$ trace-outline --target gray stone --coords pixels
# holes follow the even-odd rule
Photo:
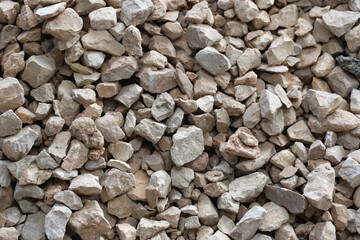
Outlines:
[[[55,59],[46,55],[33,55],[26,61],[26,65],[24,70],[21,75],[21,78],[25,81],[29,83],[31,87],[36,88],[49,81],[51,77],[55,74],[56,68]]]
[[[171,95],[166,92],[162,93],[155,99],[155,100],[151,108],[151,113],[154,118],[159,122],[169,117],[173,114],[175,106],[175,103]]]
[[[181,167],[173,167],[171,170],[171,178],[172,186],[179,188],[184,188],[189,187],[189,185],[194,178],[194,172],[191,168]]]
[[[59,192],[54,195],[54,200],[65,205],[72,210],[80,210],[83,206],[81,198],[71,190],[65,190]]]
[[[64,237],[66,229],[67,222],[68,222],[72,213],[72,211],[67,207],[63,205],[59,204],[55,204],[51,209],[50,212],[47,213],[45,217],[45,232],[48,239],[55,240],[62,240]]]
[[[119,93],[115,98],[115,99],[124,105],[129,108],[136,102],[140,99],[141,93],[143,92],[143,88],[136,84],[131,84],[121,88]]]
[[[214,75],[222,74],[229,70],[231,66],[229,59],[224,55],[218,52],[215,48],[209,46],[199,51],[195,56],[196,61],[199,63],[202,68]]]
[[[171,89],[177,86],[175,74],[175,70],[173,69],[166,68],[159,70],[154,70],[150,68],[146,67],[143,67],[136,75],[139,79],[140,77],[140,86],[146,90],[147,91],[151,93],[157,94],[158,93],[162,93]]]
[[[21,130],[22,126],[22,120],[11,110],[9,110],[0,115],[0,137],[4,137],[16,134],[17,133]]]
[[[33,214],[29,214],[26,219],[25,223],[22,229],[21,234],[22,239],[33,240],[37,240],[44,239],[45,237],[45,215],[46,214],[41,211],[38,212]]]
[[[1,114],[9,110],[13,110],[21,106],[25,103],[24,93],[24,89],[16,78],[8,77],[0,81],[0,114]]]
[[[173,139],[173,144],[170,151],[171,155],[171,158],[175,165],[179,167],[196,159],[204,150],[204,140],[203,133],[201,129],[194,126],[191,126],[187,128],[181,127],[177,131],[173,136],[172,141]]]
[[[140,121],[140,122],[135,128],[135,134],[136,134],[155,144],[159,141],[165,132],[166,128],[166,125],[161,123],[155,122],[154,120],[148,119],[144,119]]]
[[[340,67],[356,76],[358,79],[360,76],[360,60],[356,58],[349,56],[345,56],[341,55],[335,58]]]
[[[229,192],[232,197],[235,201],[244,202],[248,202],[260,195],[263,190],[268,179],[268,178],[265,174],[258,172],[243,176],[236,179],[229,184]]]
[[[125,23],[127,26],[134,25],[134,26],[139,25],[145,22],[154,9],[153,1],[149,0],[142,1],[138,0],[126,0],[122,2],[120,16],[121,21]]]
[[[45,149],[41,151],[36,158],[36,163],[40,169],[54,169],[58,167],[59,165],[50,155],[46,150],[47,149]]]
[[[351,30],[351,29],[355,24],[359,18],[360,14],[356,12],[346,11],[340,11],[332,9],[328,12],[322,15],[322,17],[326,26],[332,33],[338,37],[340,37],[344,34]]]
[[[143,217],[143,218],[140,219],[140,221],[137,226],[137,236],[139,236],[140,240],[143,240],[148,239],[156,234],[161,231],[166,229],[170,227],[170,224],[166,221],[162,220],[162,221],[151,220]]]
[[[206,46],[211,46],[218,42],[223,38],[221,34],[219,32],[208,25],[204,24],[192,24],[187,28],[186,35],[186,40],[189,46],[190,47],[194,49],[203,48],[208,47]]]

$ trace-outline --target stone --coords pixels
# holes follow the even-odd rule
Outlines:
[[[96,200],[87,200],[84,207],[78,211],[73,213],[70,218],[68,224],[73,231],[78,234],[81,238],[86,239],[92,240],[99,239],[103,235],[104,235],[110,231],[111,226],[106,218],[105,219],[104,213],[100,206]]]
[[[7,111],[0,115],[0,137],[4,137],[16,134],[17,133],[21,130],[22,126],[22,122],[20,118],[11,110],[7,110]]]
[[[112,116],[108,114],[105,114],[104,116],[95,120],[95,122],[97,129],[101,132],[104,137],[104,140],[110,143],[112,143],[124,138],[125,134],[117,123],[115,117]]]
[[[58,192],[54,196],[54,200],[67,206],[69,209],[74,210],[79,210],[83,208],[83,205],[80,197],[72,191],[70,190],[66,190]]]
[[[355,115],[350,112],[339,109],[336,110],[336,111],[329,115],[322,121],[321,120],[321,125],[328,130],[335,132],[341,132],[351,130],[355,128],[359,125],[360,121],[359,120]]]
[[[219,216],[216,208],[211,201],[207,195],[203,194],[201,194],[198,200],[198,216],[200,220],[201,223],[207,225],[211,226],[217,224],[218,220],[219,220]]]
[[[100,8],[91,12],[88,16],[90,21],[91,28],[95,30],[103,30],[108,29],[116,25],[117,20],[116,11],[113,7],[103,7],[105,8]]]
[[[166,125],[154,121],[150,119],[144,119],[140,121],[140,122],[135,128],[135,134],[136,134],[155,144],[159,141],[165,132],[166,128]]]
[[[21,238],[26,239],[40,239],[45,238],[45,220],[46,214],[41,211],[36,212],[38,213],[30,214],[28,215],[22,229],[21,234]]]
[[[84,49],[101,51],[110,54],[114,56],[120,56],[125,53],[125,47],[117,41],[116,40],[108,31],[104,30],[90,30],[90,31],[81,37],[81,42],[84,48]]]
[[[32,55],[26,62],[25,70],[22,72],[21,77],[24,81],[28,82],[33,88],[37,88],[43,84],[49,81],[50,79],[54,74],[56,70],[55,61],[52,57],[49,57],[45,55],[38,55],[40,56]]]
[[[36,9],[34,12],[36,16],[42,19],[48,19],[52,18],[56,16],[65,10],[66,6],[66,3],[62,2]]]
[[[307,206],[307,202],[305,198],[305,197],[298,193],[288,189],[277,186],[271,185],[266,185],[264,189],[265,194],[266,198],[281,206],[285,207],[288,211],[294,214],[300,214],[304,212]]]
[[[355,24],[359,18],[360,16],[357,12],[345,11],[340,11],[332,9],[330,11],[322,15],[322,17],[326,26],[332,33],[338,37],[340,37],[344,34],[350,31],[351,29]]]
[[[175,70],[167,68],[155,71],[150,68],[144,67],[138,72],[136,76],[140,78],[140,86],[145,90],[151,93],[158,94],[156,93],[161,93],[169,90],[177,86],[176,81],[175,74]]]
[[[0,230],[0,239],[15,240],[17,240],[20,234],[16,228],[14,227],[2,227]]]
[[[240,239],[249,240],[253,237],[260,226],[263,219],[266,213],[267,213],[265,209],[259,206],[255,206],[245,213],[245,214],[231,231],[230,236],[234,239]]]
[[[277,20],[278,22],[279,27],[284,27],[286,28],[291,27],[296,25],[298,18],[298,9],[296,5],[292,4],[291,4],[284,7],[279,10],[279,19]]]
[[[171,189],[171,178],[169,174],[165,171],[163,170],[159,170],[161,171],[157,171],[152,174],[148,185],[151,186],[157,187],[159,190],[159,196],[162,198],[166,198],[166,197],[169,193]]]
[[[120,17],[121,21],[125,23],[127,25],[125,26],[135,25],[133,26],[139,25],[145,22],[154,9],[154,5],[152,1],[148,0],[144,1],[137,0],[133,1],[129,0],[124,0],[121,7]]]
[[[357,36],[358,36],[360,30],[360,26],[356,25],[358,26],[356,26],[346,33],[345,34],[345,40],[347,44],[347,46],[351,52],[357,52],[360,47],[360,43]]]
[[[318,59],[316,63],[315,64],[311,66],[311,70],[315,75],[317,77],[325,77],[335,66],[335,61],[333,57],[329,54],[327,53],[323,53]],[[338,59],[340,57],[339,55]]]
[[[189,46],[190,47],[194,49],[203,48],[214,45],[218,42],[223,38],[221,34],[216,30],[210,26],[205,24],[192,24],[187,28],[186,35],[186,40]]]
[[[229,184],[229,192],[232,197],[235,201],[244,202],[248,202],[257,197],[263,190],[267,181],[267,176],[262,173],[256,172],[236,179]]]
[[[348,224],[349,213],[345,205],[339,204],[334,202],[331,208],[331,213],[335,227],[336,229],[340,231],[344,231]]]
[[[332,205],[333,191],[335,184],[335,173],[333,168],[328,164],[321,164],[314,169],[311,173],[307,175],[308,182],[305,186],[304,191],[304,195],[312,206],[325,211],[331,208]]]
[[[168,57],[175,58],[176,56],[176,52],[174,47],[172,43],[167,37],[161,36],[154,36],[154,37],[150,39],[149,46],[149,47],[151,50],[155,50]]]
[[[101,70],[102,75],[101,76],[102,81],[106,82],[117,81],[125,79],[129,79],[136,71],[138,71],[139,67],[135,58],[131,56],[122,56],[120,57],[113,57],[108,60],[102,65]]]
[[[331,222],[327,221],[325,222],[318,222],[310,233],[309,238],[309,240],[322,239],[336,240],[336,231],[335,227]]]
[[[356,187],[360,185],[360,176],[358,173],[358,169],[360,168],[360,164],[355,160],[351,158],[347,158],[343,163],[338,173],[340,177],[349,183],[351,187],[355,188]]]
[[[40,185],[42,184],[51,177],[52,173],[52,171],[50,170],[45,170],[39,169],[37,165],[35,164],[31,164],[26,170],[22,172],[21,176],[18,180],[20,185],[27,185],[29,184]]]
[[[5,25],[7,26],[3,26],[0,32],[0,41],[1,39],[0,49],[2,49],[6,47],[6,46],[12,39],[17,37],[20,31],[20,30],[17,26],[13,25]]]
[[[279,229],[282,225],[288,221],[290,216],[288,214],[286,209],[272,202],[268,202],[262,206],[266,211],[266,213],[259,228],[260,231],[270,232]]]
[[[359,76],[360,78],[360,60],[359,60],[356,58],[349,56],[345,56],[341,55],[337,57],[336,56],[336,60],[342,69],[346,70],[347,72],[351,73],[358,78]]]
[[[252,21],[254,18],[258,16],[259,12],[259,10],[256,4],[253,2],[249,0],[235,0],[234,3],[234,7],[236,14],[240,20],[246,23]]]
[[[159,122],[169,117],[173,114],[175,107],[175,103],[173,99],[167,92],[161,94],[157,97],[152,105],[151,109],[151,113],[155,120],[159,121]]]
[[[295,66],[300,69],[302,69],[310,66],[317,62],[318,59],[321,53],[321,47],[318,43],[316,46],[312,47],[308,47],[302,50],[300,54],[296,57],[300,59],[300,60]]]
[[[72,179],[70,184],[69,189],[80,195],[97,195],[101,193],[102,188],[100,184],[99,183],[99,177],[92,174],[86,173],[87,174],[80,175]]]
[[[305,143],[311,143],[315,141],[315,139],[305,121],[304,120],[300,120],[287,129],[287,133],[289,138],[294,141],[299,141]]]
[[[132,25],[129,26],[129,27],[125,29],[122,42],[125,48],[127,53],[132,56],[143,56],[142,41],[141,33],[140,33],[139,29]]]
[[[206,19],[208,11],[208,4],[206,1],[202,1],[202,2],[197,3],[188,11],[187,12],[185,16],[185,20],[190,23],[200,24],[201,23]]]
[[[199,51],[195,56],[196,61],[207,71],[214,75],[216,75],[224,73],[228,70],[229,70],[231,66],[230,62],[226,56],[218,52],[215,48],[209,46]]]
[[[237,60],[237,65],[239,69],[240,76],[244,75],[246,73],[250,70],[257,67],[261,64],[261,54],[259,50],[255,48],[247,48],[244,52]]]
[[[56,204],[51,208],[50,212],[47,213],[45,217],[45,232],[46,236],[50,239],[63,239],[65,234],[67,222],[68,222],[72,213],[70,209],[67,207],[60,204]]]
[[[278,65],[285,61],[285,60],[292,52],[295,46],[295,45],[291,38],[286,35],[285,35],[275,39],[271,44],[267,52],[266,53],[267,61],[269,65]]]
[[[143,240],[148,239],[153,236],[159,232],[163,230],[165,230],[170,227],[170,224],[166,221],[162,220],[160,221],[152,220],[142,217],[139,222],[137,228],[137,233],[136,233],[140,240]]]
[[[255,138],[249,129],[245,127],[240,127],[235,133],[230,136],[227,142],[224,142],[220,144],[220,152],[225,153],[246,158],[254,159],[260,156],[260,151],[259,147],[255,144],[257,140]],[[247,135],[245,137],[248,140],[243,142],[245,136],[241,137],[243,135]],[[249,143],[252,142],[251,144]]]
[[[4,77],[14,77],[25,68],[24,51],[20,51],[22,52],[13,53],[9,56],[5,55],[4,58],[6,57],[7,58],[2,61],[1,65],[4,72],[3,78]]]
[[[66,9],[54,18],[51,19],[47,21],[45,26],[44,29],[46,33],[50,34],[59,39],[64,41],[68,41],[74,38],[79,32],[82,29],[83,25],[83,21],[81,17],[76,13],[76,11],[71,8],[66,8]]]
[[[192,169],[184,167],[173,167],[171,171],[171,180],[172,186],[179,188],[184,188],[189,187],[190,182],[194,179],[194,172]]]
[[[75,139],[71,141],[70,147],[68,151],[67,155],[63,160],[61,167],[65,170],[69,172],[75,169],[81,168],[86,162],[88,159],[88,153],[89,151],[83,143]]]
[[[295,161],[296,157],[295,156],[289,149],[285,149],[273,155],[270,160],[271,163],[281,169],[283,169],[287,167],[287,166],[291,166]]]
[[[193,216],[186,218],[184,225],[184,228],[187,229],[197,229],[202,226],[201,225],[198,217],[196,216]]]
[[[71,137],[71,133],[67,131],[64,131],[57,134],[56,135],[53,142],[52,143],[48,149],[48,152],[59,164],[61,161],[66,155],[70,141]]]
[[[14,24],[17,16],[20,11],[20,4],[16,2],[10,1],[5,1],[0,3],[0,22],[3,23]]]
[[[259,99],[260,107],[260,112],[262,117],[270,120],[274,119],[276,112],[281,108],[282,104],[278,96],[274,94],[267,90],[263,90],[261,93],[260,100]]]
[[[120,218],[120,219],[130,217],[133,212],[136,205],[136,203],[131,200],[126,194],[125,194],[113,199],[108,202],[108,213],[117,217]]]
[[[143,91],[143,88],[136,84],[131,84],[121,88],[119,93],[115,98],[115,99],[124,105],[129,108],[137,101],[140,99],[140,96]]]
[[[24,90],[17,79],[15,78],[9,77],[0,81],[0,114],[2,114],[9,110],[13,110],[19,107],[24,104],[25,100],[24,95]]]
[[[320,120],[324,119],[325,117],[334,112],[335,112],[336,109],[340,107],[340,104],[341,98],[339,95],[310,89],[307,94],[307,100],[309,107],[309,108],[316,117]]]
[[[135,182],[134,175],[131,173],[127,173],[119,170],[115,168],[113,168],[108,172],[106,173],[102,180],[102,183],[106,190],[107,194],[110,199],[112,199],[117,196],[125,193],[135,186]]]
[[[150,50],[150,51],[144,54],[140,61],[143,65],[155,66],[156,67],[160,69],[166,68],[165,67],[166,62],[167,64],[167,58],[163,55],[157,51],[153,50]]]
[[[120,224],[116,224],[116,231],[118,234],[120,238],[120,240],[135,240],[136,238],[136,228],[131,225],[128,223],[122,223]]]
[[[29,153],[35,142],[35,141],[38,137],[38,133],[31,128],[30,127],[26,127],[22,129],[16,134],[5,138],[4,137],[2,144],[2,150],[3,152],[9,159],[14,160],[18,160]]]
[[[204,150],[204,142],[203,133],[201,129],[194,126],[191,126],[187,128],[179,128],[172,138],[173,144],[170,151],[172,160],[175,165],[179,167],[194,160],[201,155]]]
[[[160,220],[164,220],[170,223],[170,226],[173,228],[177,228],[180,217],[181,211],[179,208],[175,207],[169,207],[169,208],[162,212],[157,215],[157,218]]]

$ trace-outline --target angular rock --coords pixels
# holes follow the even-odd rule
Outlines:
[[[113,168],[108,172],[106,173],[102,181],[102,183],[106,190],[107,194],[109,197],[111,199],[119,195],[121,195],[127,192],[133,187],[135,186],[135,182],[134,175],[131,173],[127,173],[114,168]]]
[[[102,73],[101,77],[102,81],[106,82],[117,81],[125,79],[128,79],[139,69],[138,64],[135,58],[131,56],[124,56],[120,57],[113,57],[104,63],[101,68],[101,73]]]
[[[136,207],[136,203],[131,200],[126,194],[125,194],[113,199],[108,202],[108,213],[117,217],[121,219],[124,218],[130,217],[133,212],[135,207]]]
[[[321,125],[329,131],[338,132],[348,131],[353,129],[357,127],[360,123],[360,119],[350,112],[339,109],[336,110],[321,121]]]
[[[187,28],[186,35],[186,40],[189,46],[190,47],[194,49],[203,48],[208,47],[206,46],[211,46],[218,42],[223,38],[221,34],[219,32],[208,25],[204,24],[192,24]]]
[[[259,195],[263,190],[268,179],[268,177],[262,173],[258,172],[256,172],[236,179],[229,184],[229,192],[234,200],[236,201],[243,202],[248,202],[250,201]]]
[[[74,210],[79,210],[84,207],[83,206],[81,199],[81,198],[72,191],[70,190],[66,190],[58,192],[54,196],[54,200],[67,206],[69,209]]]
[[[122,87],[119,93],[115,98],[115,100],[119,101],[121,103],[125,106],[129,108],[137,101],[140,99],[140,96],[143,91],[143,88],[136,84],[132,84]]]
[[[97,30],[103,30],[108,29],[116,25],[117,20],[116,11],[113,7],[103,7],[105,8],[100,8],[91,12],[88,16],[90,20],[90,24],[92,29]]]
[[[331,89],[334,92],[338,94],[342,97],[347,97],[351,92],[353,88],[357,88],[359,86],[359,82],[352,76],[349,74],[345,72],[338,66],[336,66],[326,77],[328,83]]]
[[[4,137],[16,134],[17,133],[21,130],[22,126],[22,120],[11,110],[9,110],[0,115],[0,137]]]
[[[124,0],[121,7],[120,17],[121,21],[125,23],[127,26],[132,25],[136,26],[141,24],[145,22],[154,9],[154,5],[152,1],[148,0],[142,1],[138,0],[132,1],[134,0]]]
[[[200,220],[201,223],[207,225],[211,226],[217,224],[218,220],[219,220],[219,216],[216,208],[211,201],[207,195],[203,194],[201,194],[198,200],[198,216]]]
[[[340,11],[332,9],[328,12],[322,15],[322,17],[326,26],[332,33],[338,37],[340,37],[344,34],[348,32],[355,24],[360,17],[360,16],[357,12],[345,11]]]
[[[161,231],[166,229],[170,227],[170,224],[166,221],[162,220],[162,221],[151,220],[146,218],[141,218],[139,224],[138,222],[137,231],[137,236],[139,236],[139,239],[142,240],[148,239],[156,234]]]
[[[0,114],[1,114],[9,110],[13,110],[19,107],[24,104],[25,100],[24,95],[24,90],[17,79],[15,78],[9,77],[0,81]]]
[[[65,10],[66,6],[66,4],[65,2],[62,2],[36,9],[34,12],[36,16],[42,19],[49,19],[56,16]]]
[[[285,35],[275,39],[271,44],[266,54],[268,64],[271,65],[278,65],[285,61],[285,60],[292,52],[295,46],[295,45],[291,38],[286,35]]]
[[[104,30],[90,30],[88,33],[83,36],[82,35],[81,42],[82,44],[85,49],[102,51],[103,52],[110,54],[114,56],[120,56],[125,53],[125,47],[117,41],[116,40],[108,31]]]
[[[195,56],[196,61],[206,70],[211,73],[211,74],[216,75],[224,73],[228,70],[229,70],[231,66],[230,62],[226,56],[218,52],[215,48],[209,46],[199,51]]]
[[[31,86],[31,87],[36,88],[49,81],[52,76],[54,75],[56,70],[55,61],[52,57],[49,57],[45,55],[40,55],[38,56],[32,55],[26,62],[25,70],[22,72],[21,77],[24,81],[28,82]]]
[[[173,114],[175,106],[175,103],[173,99],[167,92],[160,94],[155,100],[153,104],[152,103],[151,112],[152,116],[159,122],[169,117]]]
[[[67,222],[68,222],[72,213],[70,209],[60,204],[56,204],[51,208],[50,212],[47,213],[45,217],[45,232],[46,236],[50,239],[63,239],[65,234]]]
[[[347,158],[343,163],[338,173],[340,177],[349,183],[351,187],[355,188],[356,187],[360,185],[360,173],[359,175],[360,164],[355,160],[351,158]]]
[[[165,132],[166,128],[166,125],[154,121],[150,119],[144,119],[140,121],[140,122],[135,128],[135,134],[136,134],[155,144],[159,141]]]
[[[100,184],[99,183],[99,177],[92,174],[86,173],[87,174],[80,175],[72,179],[70,184],[69,189],[80,195],[97,195],[101,193],[102,188]]]
[[[173,143],[170,153],[171,153],[171,158],[174,164],[179,167],[194,160],[195,159],[200,156],[200,155],[204,150],[204,141],[203,134],[202,130],[194,126],[186,128],[179,128],[175,134],[174,134],[172,139]]]

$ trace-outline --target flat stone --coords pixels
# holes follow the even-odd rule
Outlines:
[[[111,230],[111,226],[106,218],[105,219],[104,213],[100,206],[96,200],[87,200],[85,203],[85,207],[76,212],[72,214],[68,223],[72,230],[79,235],[83,239],[87,239],[92,240],[99,239],[103,235],[107,233]]]
[[[170,153],[171,153],[171,158],[175,165],[179,167],[196,159],[204,150],[204,141],[203,134],[202,130],[194,126],[186,128],[181,127],[177,131],[173,136],[172,140],[173,142]]]
[[[9,159],[14,160],[18,160],[29,153],[35,142],[38,137],[38,133],[31,128],[30,127],[26,127],[22,129],[16,134],[5,138],[4,137],[2,144],[2,150],[3,152]]]
[[[69,189],[80,195],[97,195],[101,193],[102,188],[100,184],[99,183],[99,177],[88,173],[86,174],[80,175],[72,179],[70,184]]]
[[[70,209],[67,207],[63,205],[59,204],[55,204],[51,209],[50,212],[47,213],[45,217],[45,232],[46,236],[50,239],[61,239],[64,237],[66,229],[67,222],[68,222],[72,213]]]
[[[265,209],[259,206],[255,206],[245,213],[245,214],[231,231],[230,236],[234,239],[238,239],[249,240],[253,237],[260,226],[263,219],[266,213],[267,213]]]
[[[229,70],[231,66],[230,62],[226,56],[218,52],[215,48],[209,46],[199,51],[195,56],[196,61],[206,70],[211,73],[211,74],[216,75],[224,73],[228,70]]]
[[[81,42],[83,46],[85,49],[102,51],[103,52],[110,54],[114,56],[120,56],[125,53],[125,47],[117,41],[116,40],[108,31],[104,30],[93,30],[89,29],[91,30],[81,38]]]
[[[307,202],[304,196],[294,191],[288,190],[288,189],[272,185],[266,185],[264,189],[265,194],[266,198],[281,206],[282,206],[288,209],[291,213],[296,214],[300,214],[304,212],[307,206]]]
[[[287,133],[290,140],[303,142],[306,143],[311,143],[315,141],[316,140],[312,134],[308,126],[304,120],[300,120],[287,129]]]
[[[45,238],[45,218],[46,214],[41,211],[37,211],[39,212],[33,214],[29,214],[27,217],[24,225],[21,232],[21,238],[26,239],[36,239],[36,240],[40,239]]]
[[[54,18],[47,21],[45,26],[44,29],[46,33],[50,34],[59,39],[64,41],[68,41],[75,37],[83,27],[83,21],[81,17],[76,13],[76,11],[71,8],[66,8],[66,9]]]
[[[36,164],[32,164],[24,171],[23,171],[21,176],[18,180],[20,185],[27,185],[29,184],[40,185],[42,184],[51,177],[52,173],[52,170],[45,170],[39,169],[37,165]]]
[[[263,190],[268,179],[268,177],[262,173],[258,172],[256,172],[236,179],[229,184],[229,192],[235,201],[244,202],[248,202],[257,197]]]
[[[176,56],[176,52],[174,47],[172,43],[169,39],[169,38],[162,36],[155,36],[151,38],[149,42],[149,49],[154,50],[155,50],[166,56],[171,58],[175,58]]]
[[[138,0],[132,1],[134,0],[124,0],[121,7],[120,17],[121,21],[125,23],[127,26],[132,25],[136,26],[141,24],[145,22],[154,9],[154,5],[152,1],[148,0],[142,1]]]
[[[318,59],[321,53],[321,45],[318,44],[314,47],[309,47],[302,50],[300,54],[295,56],[301,60],[295,65],[297,68],[302,69],[310,66],[317,62]]]
[[[332,33],[338,37],[340,37],[344,34],[351,30],[351,29],[355,24],[359,18],[360,16],[357,12],[345,11],[340,11],[332,9],[330,11],[322,15],[322,17],[326,26]]]
[[[170,227],[170,224],[166,221],[162,220],[162,221],[151,220],[146,218],[141,218],[139,224],[138,222],[137,231],[137,236],[139,236],[140,240],[143,240],[148,239],[156,234],[161,231],[166,229]]]
[[[66,6],[66,4],[65,2],[61,2],[55,4],[40,8],[39,8],[36,10],[34,12],[36,16],[42,19],[49,19],[56,16],[65,10]]]
[[[328,164],[322,164],[318,166],[309,174],[307,176],[308,181],[304,189],[304,195],[312,206],[325,211],[331,208],[332,204],[333,194],[333,190],[335,186],[335,173],[333,168]]]
[[[20,234],[16,228],[14,227],[2,227],[0,230],[0,238],[2,239],[13,240],[17,240]]]

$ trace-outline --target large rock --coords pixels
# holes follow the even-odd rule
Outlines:
[[[9,77],[0,81],[0,115],[8,110],[13,110],[23,105],[25,101],[24,94],[24,89],[16,78]]]
[[[240,177],[232,181],[229,185],[229,192],[234,200],[236,201],[243,202],[249,202],[253,199],[260,195],[262,192],[268,179],[268,178],[265,174],[258,172],[244,176]]]
[[[50,79],[55,73],[56,69],[55,60],[51,57],[44,55],[32,55],[26,62],[25,70],[22,72],[21,77],[24,81],[28,82],[33,88],[37,88],[43,84],[48,82]]]
[[[55,240],[60,240],[64,238],[66,227],[72,213],[72,211],[67,207],[63,205],[59,204],[55,204],[47,214],[46,213],[45,220],[45,232],[48,239]]]
[[[103,178],[102,183],[106,190],[107,194],[109,197],[111,199],[119,195],[121,195],[129,191],[130,189],[134,187],[135,183],[134,175],[131,173],[127,173],[119,170],[115,168],[113,168],[108,172],[107,172]]]
[[[340,67],[356,76],[358,79],[360,76],[360,60],[356,58],[349,56],[345,56],[341,55],[337,57],[336,56],[336,60],[340,66]]]
[[[81,168],[86,162],[88,159],[88,153],[89,151],[83,143],[75,139],[71,142],[71,144],[69,150],[66,157],[63,160],[61,167],[65,170],[69,172],[75,169]]]
[[[102,65],[101,70],[102,75],[101,76],[102,81],[106,82],[122,80],[124,79],[128,79],[139,69],[138,64],[135,58],[131,56],[123,56],[119,57],[113,57],[111,58]]]
[[[190,47],[194,49],[203,48],[208,47],[206,46],[211,46],[218,42],[223,38],[221,34],[216,30],[210,26],[205,24],[192,24],[187,28],[186,35],[186,40],[189,46]]]
[[[320,120],[324,119],[326,116],[332,113],[338,108],[341,106],[341,98],[339,95],[317,90],[310,89],[307,94],[307,100],[309,107],[309,108],[316,117]]]
[[[90,20],[90,24],[92,29],[97,30],[101,30],[108,29],[112,27],[116,24],[117,20],[116,10],[112,7],[104,7],[106,8],[101,8],[91,12],[88,16]]]
[[[105,219],[104,213],[100,206],[96,200],[86,200],[85,207],[78,211],[72,214],[69,221],[69,225],[73,231],[79,235],[83,239],[95,240],[100,239],[102,235],[104,235],[110,231],[111,226],[106,218]]]
[[[340,177],[349,183],[352,188],[354,188],[360,185],[360,164],[355,160],[351,158],[347,158],[343,163],[338,173]]]
[[[83,26],[83,21],[81,17],[76,13],[76,11],[71,8],[66,8],[65,10],[54,18],[47,21],[44,28],[45,32],[50,34],[59,39],[64,41],[68,41],[76,37],[82,28]]]
[[[266,213],[267,213],[265,209],[259,206],[255,206],[245,213],[245,214],[231,231],[230,235],[233,239],[250,240],[255,234],[260,226],[263,219]]]
[[[291,54],[293,50],[295,45],[291,38],[286,35],[285,35],[275,39],[271,44],[267,52],[266,53],[267,61],[269,65],[279,65],[283,62],[284,62],[287,57]]]
[[[152,105],[151,109],[151,113],[155,120],[159,121],[159,122],[169,117],[173,114],[175,107],[175,103],[171,95],[166,92],[162,93],[155,99],[155,100]]]
[[[216,208],[208,196],[204,194],[201,194],[198,200],[198,216],[202,224],[210,226],[217,224],[218,220],[219,220],[219,216]]]
[[[286,209],[272,202],[268,202],[262,206],[266,211],[266,213],[260,226],[259,225],[259,230],[269,232],[279,229],[282,225],[288,221],[290,217]]]
[[[17,133],[21,130],[22,126],[22,120],[11,110],[9,110],[0,115],[0,137],[4,137],[16,134]]]
[[[257,6],[253,1],[249,0],[235,0],[234,3],[234,8],[237,15],[240,20],[246,23],[251,21],[259,15],[259,10]]]
[[[259,98],[260,108],[260,112],[262,117],[267,119],[272,120],[274,119],[277,112],[282,106],[282,104],[278,96],[271,92],[267,90],[263,90],[261,93],[260,100]]]
[[[159,141],[165,132],[166,128],[166,125],[161,123],[155,122],[154,120],[148,119],[144,119],[140,121],[140,122],[135,128],[135,134],[136,134],[155,144]]]
[[[199,51],[195,56],[196,61],[199,63],[202,68],[214,75],[222,74],[229,70],[231,66],[229,59],[224,55],[218,52],[215,48],[209,46]]]
[[[345,11],[340,11],[332,9],[328,12],[322,15],[322,17],[326,26],[332,33],[338,37],[340,37],[344,34],[351,30],[351,29],[355,24],[359,18],[360,16],[359,12]]]
[[[155,71],[150,68],[146,67],[143,67],[136,75],[140,80],[140,86],[146,90],[147,91],[151,93],[157,94],[158,93],[162,93],[171,89],[177,86],[175,74],[175,70],[167,68],[166,68],[159,70],[155,70]]]
[[[322,164],[316,167],[311,173],[307,175],[308,182],[305,186],[303,195],[306,197],[310,204],[317,208],[325,211],[331,208],[332,205],[333,193],[335,186],[335,172],[329,163],[325,163],[327,164]]]
[[[151,238],[153,236],[159,232],[163,230],[165,230],[170,227],[170,224],[166,221],[162,220],[160,221],[152,220],[145,218],[141,218],[139,224],[138,222],[137,231],[137,236],[139,236],[140,240],[143,240]]]
[[[99,183],[99,177],[88,173],[85,174],[81,175],[80,175],[72,179],[70,184],[69,189],[80,195],[97,195],[101,193],[102,188],[100,184]]]
[[[120,18],[122,22],[124,22],[127,26],[134,25],[134,26],[139,25],[145,22],[154,9],[154,5],[152,1],[150,0],[124,0],[121,6]]]
[[[136,207],[136,203],[131,200],[126,194],[125,194],[113,199],[108,202],[108,213],[117,217],[120,219],[130,217],[133,212],[135,207]]]
[[[24,127],[26,128],[21,129],[17,134],[3,139],[2,148],[3,153],[10,159],[13,160],[18,160],[22,157],[28,154],[33,146],[38,137],[38,133],[36,131],[29,127]]]
[[[117,41],[116,40],[108,31],[104,30],[91,30],[90,28],[90,31],[84,35],[82,36],[81,41],[82,44],[85,49],[102,51],[103,52],[110,54],[114,56],[120,56],[125,53],[125,47]]]
[[[28,215],[22,229],[21,234],[21,238],[24,239],[35,240],[44,239],[45,237],[45,213],[41,211],[36,212],[38,213],[30,214]]]
[[[358,81],[351,75],[346,72],[344,72],[340,66],[335,66],[332,70],[326,77],[328,83],[331,89],[334,92],[338,94],[342,97],[346,97],[351,93],[352,89],[357,88],[358,88],[359,84],[359,81]]]
[[[191,126],[187,128],[180,127],[177,131],[173,136],[172,141],[173,139],[173,144],[170,151],[172,160],[176,166],[181,166],[194,160],[201,155],[204,150],[204,142],[203,133],[201,129],[194,126]]]

